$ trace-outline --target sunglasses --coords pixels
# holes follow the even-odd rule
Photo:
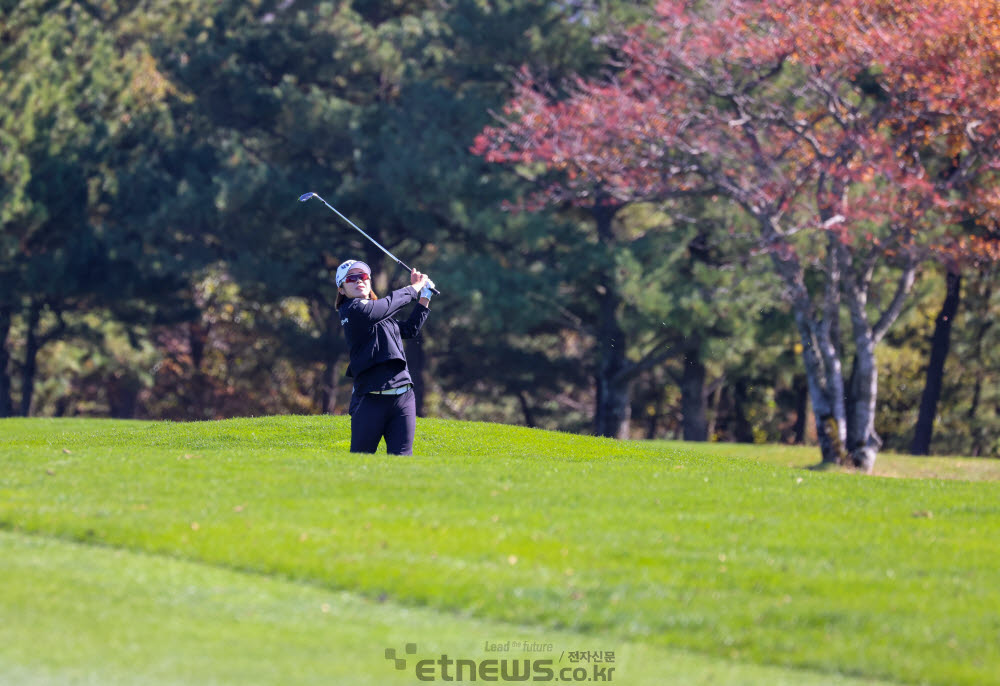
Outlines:
[[[365,273],[349,274],[344,279],[345,283],[353,283],[359,281],[368,281],[370,277]]]

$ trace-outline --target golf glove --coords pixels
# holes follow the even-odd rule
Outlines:
[[[427,285],[423,287],[420,293],[420,298],[425,298],[429,300],[431,299],[433,294],[431,289],[436,287],[435,286],[434,282],[429,279],[428,278]]]

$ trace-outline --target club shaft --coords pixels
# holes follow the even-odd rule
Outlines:
[[[400,266],[410,272],[414,271],[412,269],[359,227],[347,217],[340,212],[323,198],[315,193],[311,193],[311,197],[315,197],[319,200],[338,216],[360,233]],[[435,294],[440,294],[437,289],[431,287],[431,291]]]
[[[377,241],[369,235],[348,218],[331,205],[319,195],[314,196],[319,199],[331,210],[352,227],[364,236],[399,265],[411,272],[412,270]]]

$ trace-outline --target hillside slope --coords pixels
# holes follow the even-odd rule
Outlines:
[[[528,627],[538,637],[574,636],[558,650],[576,653],[575,639],[598,651],[652,651],[668,662],[684,655],[735,670],[732,683],[776,683],[778,673],[798,683],[818,673],[830,684],[844,674],[912,683],[999,684],[1000,660],[987,637],[1000,638],[996,615],[1000,484],[869,478],[780,467],[757,460],[719,457],[707,446],[622,442],[497,425],[421,420],[415,458],[350,455],[345,417],[281,417],[184,424],[74,420],[0,420],[0,525],[7,554],[39,559],[30,541],[53,538],[52,546],[86,545],[145,560],[172,560],[326,593],[344,592],[361,605],[432,614],[440,624]],[[447,651],[483,661],[490,636],[460,632]],[[33,601],[12,591],[1,596],[4,614],[25,625]],[[643,673],[637,662],[617,665],[619,683],[639,683]],[[72,553],[54,549],[49,574],[80,572],[61,560]],[[759,665],[778,667],[759,682],[747,675]],[[8,666],[24,665],[31,650],[22,646]],[[366,659],[376,684],[387,667]],[[424,646],[438,639],[434,633],[414,628]],[[191,583],[195,595],[213,581]],[[367,626],[359,636],[386,636]],[[132,599],[123,580],[121,603]],[[371,649],[380,655],[388,636]]]

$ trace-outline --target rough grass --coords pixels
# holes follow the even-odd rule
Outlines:
[[[416,676],[387,667],[383,649],[418,640],[422,652],[484,659],[483,642],[529,634],[562,650],[618,651],[618,683],[848,683],[851,677],[928,684],[999,684],[1000,596],[994,577],[1000,562],[1000,484],[989,482],[870,477],[804,470],[780,448],[623,442],[485,424],[421,420],[415,458],[351,456],[345,418],[283,417],[185,424],[68,420],[0,420],[0,542],[3,577],[17,581],[1,586],[0,670],[42,683],[95,683],[336,683],[413,683]],[[62,634],[86,646],[65,655],[41,647]],[[47,592],[33,590],[39,578],[53,579]],[[61,614],[47,597],[78,610]],[[110,619],[102,625],[89,616],[104,609]]]

